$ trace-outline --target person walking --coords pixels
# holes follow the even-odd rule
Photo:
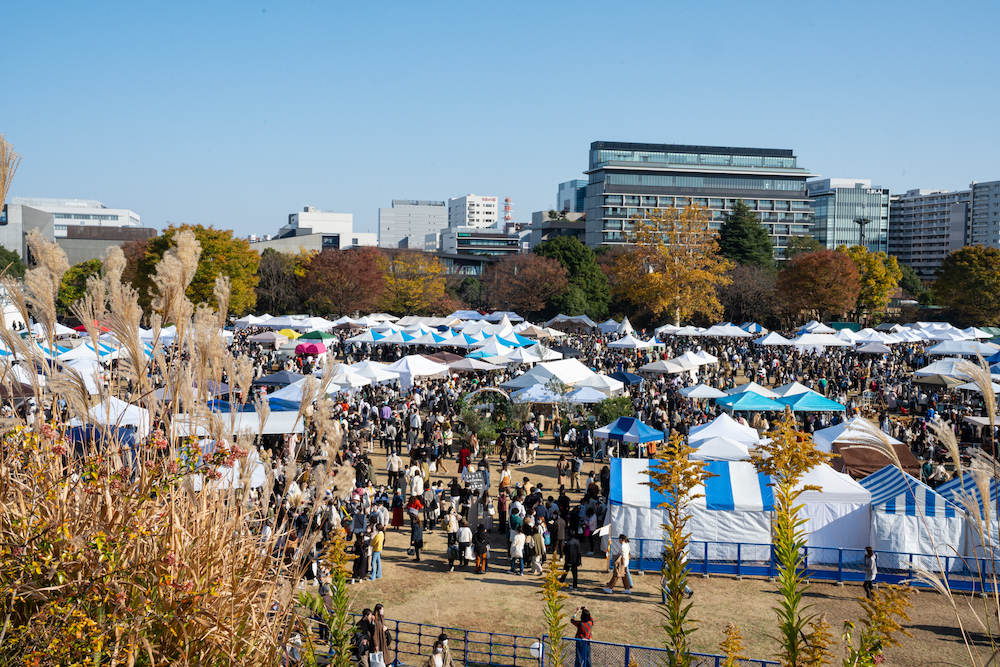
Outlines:
[[[864,564],[865,578],[863,585],[864,590],[868,599],[874,599],[874,585],[877,573],[877,556],[871,546],[867,546],[865,552]]]
[[[572,589],[578,591],[578,569],[582,562],[582,548],[575,532],[570,532],[568,541],[563,545],[562,552],[564,560],[564,574],[560,577],[560,582],[565,583],[568,574],[572,573],[573,582]]]
[[[469,562],[472,539],[473,535],[468,523],[466,520],[461,520],[459,529],[456,537],[458,542],[460,563],[463,567],[468,566]]]
[[[524,562],[524,553],[526,538],[523,529],[511,527],[511,531],[513,535],[511,539],[510,551],[511,561],[511,574],[515,573],[516,567],[518,576],[523,576]]]
[[[411,546],[414,551],[415,561],[420,562],[420,551],[423,547],[423,531],[420,519],[417,517],[413,517],[411,521]]]
[[[612,577],[608,585],[603,590],[607,593],[611,594],[619,578],[622,578],[623,589],[623,593],[630,594],[631,590],[631,583],[628,569],[630,554],[629,542],[627,537],[622,533],[619,537],[620,551],[614,562]]]
[[[574,667],[591,667],[590,644],[594,622],[592,615],[586,607],[580,607],[575,610],[570,622],[577,630],[575,635],[576,643],[576,651]],[[576,619],[578,612],[580,615],[580,620]]]

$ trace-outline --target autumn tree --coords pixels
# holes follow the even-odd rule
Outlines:
[[[760,321],[773,312],[776,306],[776,295],[777,273],[774,269],[746,264],[736,264],[726,273],[731,282],[718,288],[718,297],[723,309],[725,320],[733,322]]]
[[[947,308],[953,321],[976,326],[1000,326],[1000,248],[976,245],[963,247],[950,253],[944,260],[936,273],[937,280],[933,287],[935,302]]]
[[[122,275],[122,281],[127,284],[135,287],[137,282],[139,262],[144,259],[149,246],[150,238],[127,241],[121,244],[121,248],[126,261],[126,265]]]
[[[344,250],[327,249],[312,257],[305,267],[304,275],[300,283],[306,304],[311,310],[325,314],[352,315],[356,313],[368,314],[376,309],[386,287],[386,281],[382,266],[382,255],[375,247],[363,247]]]
[[[77,264],[71,267],[63,274],[57,298],[57,311],[63,315],[71,314],[71,305],[85,295],[87,288],[87,279],[92,276],[99,276],[103,267],[102,262],[97,259],[92,259]]]
[[[773,246],[768,231],[760,222],[756,214],[743,200],[739,199],[733,209],[726,214],[725,221],[720,229],[718,241],[721,255],[734,262],[767,268],[773,266]]]
[[[586,314],[597,322],[606,316],[610,298],[607,278],[598,265],[594,250],[581,242],[578,238],[571,236],[558,236],[538,244],[532,251],[534,254],[557,260],[566,268],[570,287],[564,294],[554,300],[554,306],[563,313],[570,315]]]
[[[390,254],[383,262],[385,274],[385,290],[380,301],[381,308],[390,312],[406,315],[430,313],[433,307],[445,297],[445,269],[439,259],[433,254],[415,250],[403,250]]]
[[[784,252],[784,258],[790,259],[799,254],[818,251],[824,249],[823,244],[813,237],[806,235],[794,236],[789,237]]]
[[[561,296],[568,290],[569,284],[566,268],[557,260],[535,254],[518,254],[502,258],[487,267],[483,280],[488,285],[491,307],[500,310],[512,310],[523,315],[543,311],[552,300]]]
[[[777,289],[783,300],[786,311],[794,317],[804,313],[814,313],[821,319],[827,314],[842,314],[854,309],[860,290],[860,286],[857,268],[847,255],[830,249],[795,255],[780,273],[778,278]]]
[[[307,268],[299,265],[298,256],[290,253],[279,252],[273,248],[267,248],[262,252],[258,269],[257,302],[256,311],[276,315],[283,315],[302,312],[303,295],[300,289],[300,284]]]
[[[710,227],[707,212],[698,206],[681,209],[657,209],[651,212],[649,222],[634,220],[634,231],[628,238],[634,247],[616,257],[610,269],[613,293],[618,297],[635,305],[648,307],[654,314],[668,313],[676,323],[696,313],[717,319],[723,313],[716,289],[731,282],[726,273],[733,264],[719,255],[716,234]]]
[[[849,247],[842,245],[837,248],[837,252],[845,253],[852,261],[858,270],[860,290],[855,309],[859,315],[866,312],[876,316],[884,313],[892,293],[898,287],[902,274],[895,256],[889,256],[884,252],[873,253],[863,246],[858,245]]]
[[[233,237],[233,230],[218,230],[213,227],[186,224],[178,226],[171,225],[160,235],[151,239],[143,258],[138,262],[136,284],[144,310],[148,311],[156,289],[152,279],[158,264],[167,250],[174,245],[174,235],[183,230],[193,231],[202,249],[194,277],[185,293],[194,304],[205,303],[218,308],[214,294],[216,277],[221,274],[229,277],[231,288],[229,312],[237,316],[244,314],[256,304],[257,271],[261,255],[249,247],[248,241]]]

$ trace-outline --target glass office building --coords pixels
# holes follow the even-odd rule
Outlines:
[[[864,245],[872,252],[888,252],[889,208],[889,189],[873,187],[870,180],[856,179],[823,179],[807,183],[809,195],[813,201],[814,223],[814,237],[828,249],[834,249],[841,245],[852,246],[861,244],[862,225],[858,224],[857,220],[868,220],[864,227]]]
[[[811,235],[813,216],[805,181],[814,175],[799,166],[792,150],[604,142],[592,142],[590,152],[586,204],[586,243],[591,246],[626,243],[636,218],[647,219],[651,209],[699,205],[708,210],[712,227],[719,229],[727,213],[741,198],[751,207],[770,234],[776,257],[781,257],[789,236]]]

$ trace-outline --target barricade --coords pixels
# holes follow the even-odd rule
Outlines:
[[[585,642],[590,651],[590,666],[595,667],[661,667],[667,664],[670,651],[665,648],[660,648],[626,645],[590,640],[563,639],[565,654],[564,665],[570,665],[574,663],[579,642]],[[721,667],[726,656],[710,654],[692,653],[692,666],[697,667]],[[755,659],[740,659],[734,663],[740,667],[766,667],[780,664],[778,662]],[[545,667],[545,652],[549,643],[546,635],[543,640],[544,647],[541,667]]]

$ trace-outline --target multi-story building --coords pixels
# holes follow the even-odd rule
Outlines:
[[[811,181],[806,184],[808,195],[812,200],[813,218],[813,236],[829,250],[842,245],[852,246],[861,244],[863,228],[864,244],[871,252],[888,252],[889,206],[889,189],[873,187],[870,180],[831,178]],[[859,221],[867,221],[863,226]]]
[[[287,224],[280,228],[277,235],[265,240],[258,240],[256,236],[248,238],[251,242],[251,248],[259,252],[271,247],[280,252],[320,251],[328,249],[344,249],[362,246],[378,246],[378,238],[376,233],[358,232],[353,231],[353,214],[348,214],[319,211],[307,205],[302,212],[289,214]]]
[[[129,209],[108,209],[101,201],[91,200],[46,198],[13,197],[8,201],[12,204],[29,206],[34,209],[53,214],[54,218],[54,238],[65,238],[69,235],[68,228],[74,226],[133,227],[141,227],[140,216]]]
[[[971,185],[970,220],[970,225],[967,243],[974,245],[989,245],[1000,248],[1000,180],[980,183],[975,182]]]
[[[447,227],[490,227],[496,225],[500,220],[498,197],[477,196],[472,194],[461,197],[453,198],[448,200],[448,212]]]
[[[412,249],[423,249],[426,235],[437,232],[448,226],[448,209],[445,201],[392,200],[392,208],[379,208],[379,246],[385,248],[406,247]]]
[[[791,150],[608,142],[592,142],[590,151],[586,202],[586,243],[591,246],[626,243],[635,218],[647,219],[652,209],[698,205],[708,210],[712,227],[718,229],[731,209],[742,199],[753,209],[770,234],[776,256],[780,257],[789,237],[812,234],[812,213],[806,188],[806,179],[815,176],[797,165],[797,159]]]
[[[897,257],[899,262],[910,265],[921,278],[931,279],[946,256],[951,252],[964,246],[969,228],[971,190],[953,191],[925,189],[916,189],[890,198],[889,217],[889,254]]]
[[[583,213],[585,204],[586,190],[588,181],[585,179],[577,179],[559,184],[557,196],[557,204],[555,210],[562,212],[573,213]]]

